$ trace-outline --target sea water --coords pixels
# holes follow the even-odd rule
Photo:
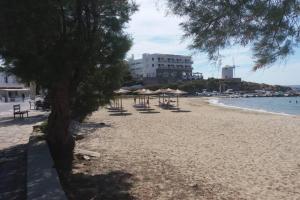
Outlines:
[[[260,111],[284,114],[296,115],[300,115],[300,97],[254,97],[252,98],[219,98],[212,101],[212,102],[220,105],[247,109]]]

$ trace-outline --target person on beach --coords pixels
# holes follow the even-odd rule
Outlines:
[[[23,103],[25,100],[25,95],[26,94],[22,93],[22,99]]]
[[[149,96],[147,99],[147,107],[149,107]]]
[[[134,97],[134,103],[136,106],[136,97]]]

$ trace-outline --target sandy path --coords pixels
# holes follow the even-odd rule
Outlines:
[[[125,116],[111,116],[107,110],[103,109],[93,114],[87,122],[91,124],[96,124],[100,122],[105,122],[107,126],[93,129],[93,133],[77,143],[77,148],[83,148],[102,153],[101,159],[92,161],[89,173],[94,174],[107,173],[114,170],[120,170],[128,172],[134,177],[129,193],[138,199],[286,199],[300,199],[300,117],[284,116],[227,109],[208,105],[203,100],[195,98],[181,99],[181,106],[185,109],[193,112],[174,113],[168,110],[162,110],[157,107],[151,106],[161,113],[151,114],[141,114],[132,107],[133,100],[127,100],[123,102],[126,109],[133,115]]]

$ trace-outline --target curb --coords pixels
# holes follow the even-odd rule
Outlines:
[[[28,146],[27,157],[27,200],[68,200],[64,192],[60,183],[56,169],[53,167],[54,163],[49,150],[48,145],[43,137],[44,136],[40,133],[33,132],[29,140]]]

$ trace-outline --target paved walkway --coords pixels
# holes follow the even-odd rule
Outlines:
[[[32,131],[32,126],[41,121],[46,119],[46,113],[38,112],[34,111],[30,111],[29,118],[19,119],[15,119],[11,116],[5,115],[0,115],[0,200],[9,199],[11,200],[26,199],[26,170],[27,162],[26,158],[27,154],[27,145],[30,135]]]

